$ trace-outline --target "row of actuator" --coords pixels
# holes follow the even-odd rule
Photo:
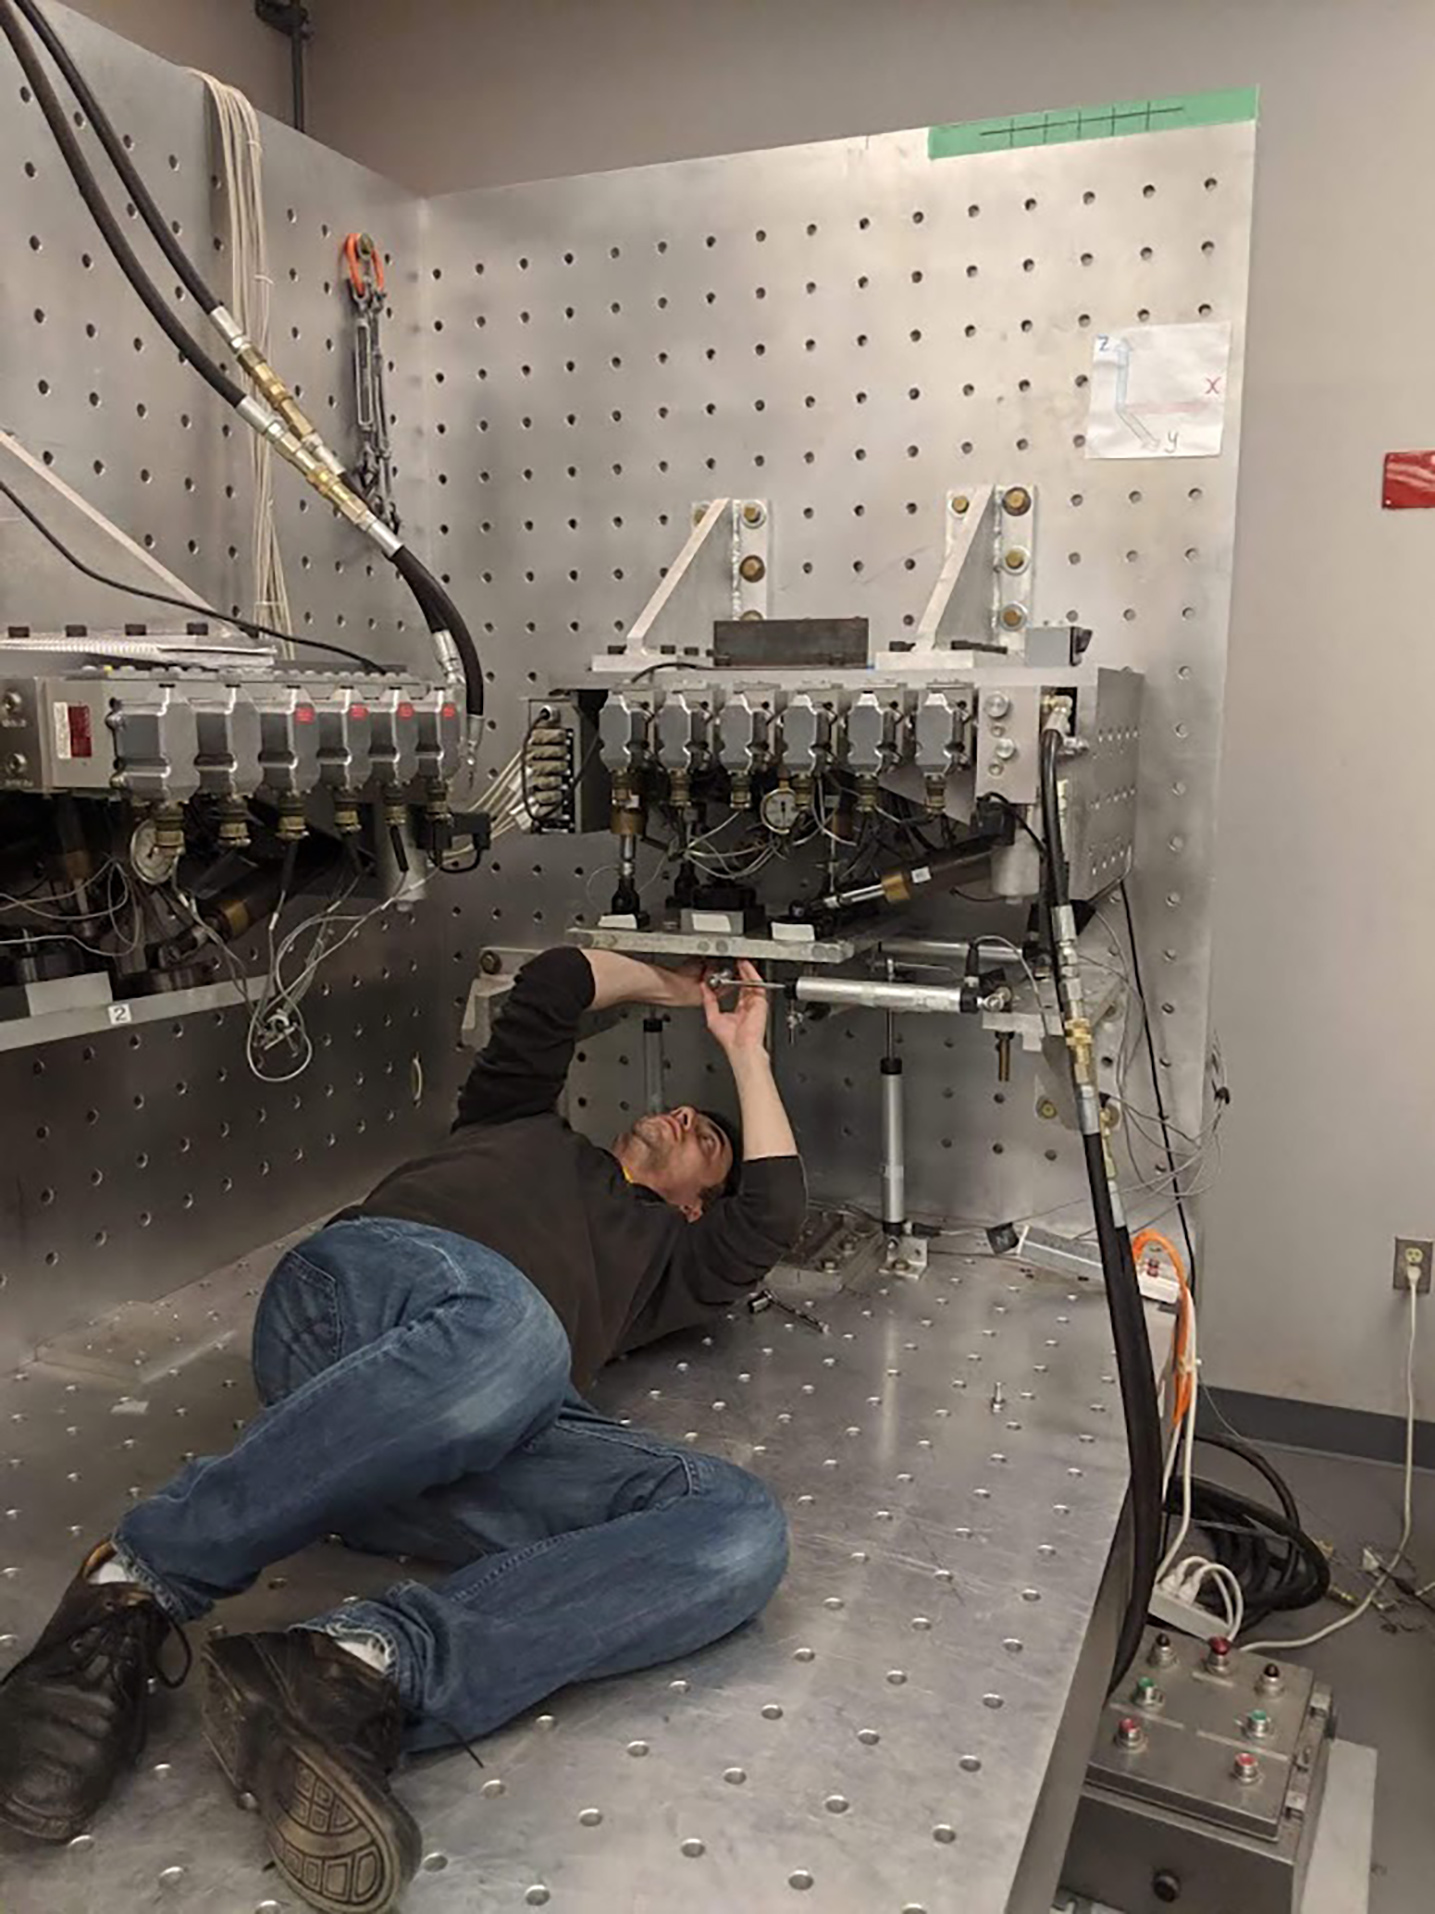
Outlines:
[[[801,802],[825,773],[843,771],[858,781],[858,808],[875,808],[880,780],[902,767],[914,767],[922,777],[929,810],[942,814],[948,775],[972,765],[977,711],[976,689],[969,683],[944,686],[828,687],[786,690],[768,685],[705,686],[698,690],[652,687],[611,692],[598,717],[601,756],[616,786],[634,786],[649,772],[662,769],[669,780],[669,800],[681,810],[690,803],[694,781],[715,770],[727,773],[732,806],[744,810],[751,804],[754,783],[776,776],[788,781]]]
[[[139,671],[5,679],[0,694],[0,789],[122,795],[171,815],[195,796],[216,800],[221,839],[238,844],[248,840],[247,801],[259,796],[274,805],[281,837],[303,836],[305,799],[321,789],[330,795],[340,831],[358,831],[357,800],[368,791],[395,808],[418,801],[434,818],[447,817],[448,789],[462,762],[463,718],[450,689],[406,676],[375,674],[349,678],[291,669],[260,675],[187,671],[164,677]]]

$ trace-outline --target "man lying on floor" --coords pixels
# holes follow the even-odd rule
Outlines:
[[[421,1857],[419,1828],[387,1785],[398,1755],[480,1737],[566,1683],[636,1670],[698,1649],[755,1616],[778,1586],[788,1558],[785,1518],[766,1486],[736,1466],[606,1420],[580,1394],[608,1358],[711,1316],[753,1288],[798,1236],[806,1203],[802,1168],[768,1060],[766,992],[747,987],[726,1010],[697,965],[673,972],[611,953],[553,949],[526,965],[461,1095],[457,1123],[442,1146],[391,1173],[365,1201],[283,1256],[265,1288],[254,1327],[253,1370],[263,1407],[227,1455],[194,1460],[92,1550],[35,1648],[0,1685],[0,1818],[41,1839],[65,1842],[86,1826],[144,1740],[148,1688],[167,1632],[250,1585],[268,1566],[334,1531],[355,1548],[442,1563],[454,1571],[431,1587],[410,1580],[282,1632],[223,1636],[205,1647],[205,1736],[234,1789],[256,1798],[276,1865],[298,1894],[318,1909],[376,1914],[392,1905]],[[691,1105],[642,1118],[606,1150],[576,1134],[555,1112],[585,1011],[628,1003],[701,1008],[734,1073],[742,1138]]]

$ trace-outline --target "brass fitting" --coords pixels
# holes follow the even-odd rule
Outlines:
[[[217,833],[220,844],[230,848],[243,848],[248,846],[251,840],[247,809],[243,799],[237,796],[221,798],[217,807],[218,823]]]
[[[1095,1081],[1092,1067],[1093,1053],[1093,1039],[1090,1025],[1084,1017],[1068,1020],[1066,1032],[1067,1045],[1072,1054],[1074,1075],[1079,1085],[1090,1085]]]
[[[879,789],[877,779],[870,775],[864,775],[859,778],[856,808],[858,814],[863,817],[874,815],[878,808]]]
[[[294,794],[282,794],[278,801],[277,837],[285,843],[298,842],[306,835],[307,826],[302,799]]]
[[[449,801],[449,788],[447,782],[439,777],[427,781],[425,787],[424,816],[432,824],[445,824],[451,822],[452,816]]]
[[[646,814],[641,794],[636,791],[627,773],[619,772],[612,778],[611,799],[610,831],[620,839],[641,837],[646,821]]]
[[[185,848],[184,820],[182,807],[177,804],[163,804],[154,806],[150,814],[154,830],[155,849],[160,855],[177,857]]]

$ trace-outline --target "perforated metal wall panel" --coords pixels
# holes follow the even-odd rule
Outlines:
[[[277,1089],[255,1083],[244,1060],[242,1008],[10,1054],[0,1060],[0,1127],[7,1177],[0,1261],[0,1354],[18,1356],[56,1329],[131,1297],[155,1297],[367,1186],[399,1155],[446,1122],[465,969],[451,954],[447,909],[435,901],[406,919],[394,912],[346,949],[310,1001],[317,1058],[303,1079]],[[0,174],[11,267],[0,279],[0,327],[6,339],[3,422],[27,447],[221,608],[248,607],[248,449],[243,428],[179,361],[108,258],[7,48],[0,55]],[[343,234],[366,226],[390,254],[393,437],[405,504],[417,524],[425,504],[417,206],[410,195],[286,128],[265,122],[276,357],[338,446],[350,444],[349,308],[340,273]],[[201,82],[59,8],[54,16],[160,200],[204,270],[227,293],[224,210],[215,191]],[[282,540],[298,629],[409,666],[431,663],[425,630],[391,572],[279,465]],[[170,614],[111,595],[70,571],[6,505],[0,518],[0,621],[36,627]],[[137,569],[3,453],[5,473],[93,565],[145,584]],[[210,338],[189,300],[179,302],[195,332]]]
[[[1146,673],[1136,897],[1163,1073],[1178,1124],[1200,1131],[1207,1010],[1212,832],[1233,530],[1254,128],[1247,124],[930,161],[923,131],[443,197],[428,206],[436,492],[459,503],[436,549],[481,618],[497,663],[500,748],[516,742],[520,697],[620,640],[683,541],[695,499],[760,496],[771,508],[770,615],[864,615],[879,647],[914,627],[941,561],[943,495],[953,486],[1024,482],[1039,488],[1035,620],[1091,625],[1093,660]],[[1073,1133],[1040,1114],[1052,1081],[1027,1057],[999,1087],[990,1037],[964,1024],[908,1023],[909,1196],[915,1208],[984,1219],[1048,1210],[1078,1216],[1080,1150]],[[1224,448],[1220,458],[1088,459],[1084,440],[1094,340],[1105,330],[1211,319],[1233,326]],[[875,1200],[878,1020],[859,1015],[801,1036],[780,1061],[816,1186],[861,1201]],[[607,840],[526,842],[495,860],[496,893],[470,893],[463,922],[503,943],[551,937],[565,920],[601,912],[612,887]],[[640,1105],[638,1050],[609,1043],[579,1075],[579,1104],[611,1126]],[[689,1031],[668,1046],[675,1085],[714,1069]],[[1013,928],[1001,911],[951,908],[945,933]]]
[[[995,480],[1039,487],[1035,618],[1092,625],[1095,659],[1146,672],[1137,899],[1159,1048],[1176,1121],[1198,1131],[1206,1024],[1212,826],[1235,490],[1254,129],[1237,125],[931,162],[920,132],[455,196],[425,204],[279,126],[266,129],[277,358],[342,445],[347,442],[347,313],[337,265],[343,232],[364,224],[392,254],[391,399],[405,525],[469,612],[491,677],[491,763],[515,747],[526,695],[620,638],[682,541],[693,501],[724,491],[770,501],[773,614],[864,614],[883,641],[913,626],[940,560],[945,490]],[[13,1196],[3,1267],[7,1347],[127,1295],[153,1295],[343,1198],[443,1121],[456,1067],[457,1009],[481,946],[549,943],[608,901],[610,843],[605,837],[505,840],[484,870],[362,938],[313,1007],[319,1058],[307,1077],[282,1091],[255,1086],[243,1067],[239,1012],[0,1062]],[[27,442],[202,590],[237,603],[247,534],[240,444],[207,392],[174,361],[107,260],[12,66],[0,153],[13,260],[0,292],[7,338],[6,417]],[[1073,1133],[1042,1113],[1050,1083],[1039,1060],[1017,1056],[1010,1084],[998,1085],[991,1038],[964,1023],[908,1026],[909,1192],[914,1208],[977,1220],[1042,1211],[1079,1218],[1079,1153]],[[1234,328],[1224,453],[1219,459],[1096,462],[1083,445],[1093,340],[1102,328],[1207,318]],[[62,22],[182,232],[221,272],[200,84],[61,10]],[[862,1202],[875,1196],[878,1020],[850,1015],[777,1046],[815,1187]],[[285,549],[301,628],[414,664],[427,650],[403,593],[281,470]],[[113,613],[113,601],[70,575],[11,518],[0,521],[5,619],[34,623]],[[640,1049],[632,1026],[594,1040],[577,1071],[573,1116],[601,1134],[641,1106]],[[696,1030],[673,1028],[667,1052],[675,1092],[722,1098],[723,1078]],[[1010,914],[955,905],[947,928],[1011,929]]]

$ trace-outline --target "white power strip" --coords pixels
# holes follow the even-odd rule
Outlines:
[[[1167,1629],[1181,1629],[1182,1635],[1194,1635],[1199,1642],[1209,1642],[1212,1635],[1221,1635],[1221,1618],[1196,1602],[1189,1602],[1180,1594],[1171,1594],[1163,1589],[1152,1589],[1152,1597],[1146,1606],[1146,1612]]]
[[[1151,1619],[1201,1640],[1207,1641],[1222,1634],[1223,1626],[1219,1618],[1198,1604],[1158,1586],[1152,1593],[1147,1609]]]

